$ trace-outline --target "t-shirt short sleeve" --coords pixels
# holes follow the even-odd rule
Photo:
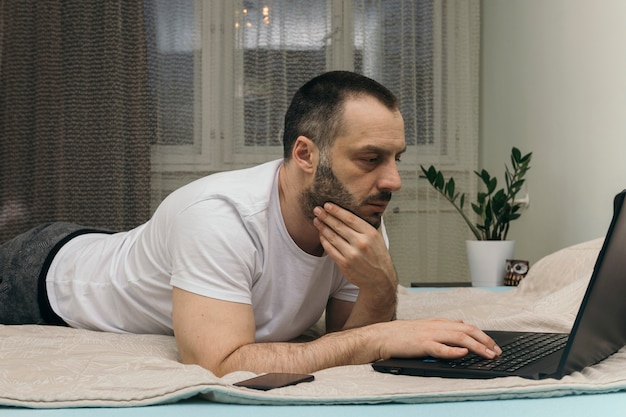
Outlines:
[[[359,292],[359,288],[342,278],[336,290],[331,293],[330,298],[335,298],[339,300],[352,302],[356,302]]]
[[[172,268],[170,285],[201,295],[222,300],[250,304],[252,283],[257,270],[259,252],[243,220],[233,205],[222,199],[214,198],[198,202],[178,213],[169,231]]]

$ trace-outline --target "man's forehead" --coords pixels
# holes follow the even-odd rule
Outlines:
[[[406,150],[406,145],[404,131],[404,125],[401,119],[395,119],[393,120],[389,119],[376,121],[371,120],[360,123],[353,122],[344,126],[335,140],[335,144],[345,148],[358,149],[365,151],[378,152],[401,153]]]

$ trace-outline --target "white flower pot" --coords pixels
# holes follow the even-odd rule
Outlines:
[[[489,241],[467,240],[466,245],[471,281],[473,287],[492,287],[504,285],[504,279],[506,271],[506,259],[513,259],[515,241],[508,240],[504,241]]]

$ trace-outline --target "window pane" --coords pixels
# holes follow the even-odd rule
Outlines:
[[[200,110],[200,103],[196,100],[194,91],[200,91],[199,79],[194,78],[198,70],[194,65],[201,49],[199,20],[194,15],[194,0],[179,0],[173,3],[169,0],[144,0],[145,18],[148,44],[149,78],[151,90],[158,104],[156,108],[157,116],[157,145],[192,145],[194,141],[194,113]]]
[[[355,0],[353,10],[355,50],[362,53],[355,53],[355,68],[363,68],[364,73],[382,83],[393,91],[399,98],[404,119],[407,145],[433,144],[434,138],[432,128],[433,88],[433,0]]]
[[[243,120],[235,122],[243,124],[244,146],[281,146],[282,140],[283,118],[293,94],[305,82],[326,70],[327,38],[329,31],[329,19],[325,0],[245,0],[243,10],[239,11],[236,17],[237,45],[243,49]]]

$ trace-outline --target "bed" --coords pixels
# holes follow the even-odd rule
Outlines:
[[[220,378],[197,366],[183,365],[178,361],[175,343],[172,337],[151,335],[122,335],[46,326],[0,326],[0,415],[72,416],[77,415],[155,416],[194,415],[319,415],[366,416],[404,412],[434,416],[465,414],[487,416],[546,415],[626,415],[626,347],[598,364],[559,380],[531,381],[513,377],[490,380],[452,380],[391,375],[376,372],[368,365],[335,367],[315,373],[315,381],[265,392],[236,387],[232,384],[255,375],[249,372],[235,372]],[[505,291],[469,288],[428,291],[399,288],[399,318],[444,317],[472,322],[485,329],[500,330],[515,328],[525,330],[566,331],[571,327],[603,240],[598,239],[558,251],[537,262],[519,286]]]

